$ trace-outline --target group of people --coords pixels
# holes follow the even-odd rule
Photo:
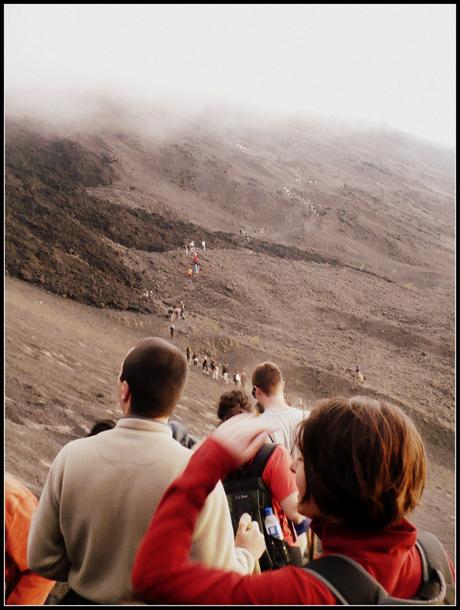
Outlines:
[[[196,248],[193,240],[191,241],[186,243],[185,246],[186,254],[187,254],[191,253],[192,255],[196,252]],[[202,240],[201,243],[201,247],[203,251],[204,253],[206,249],[206,244],[204,240]]]
[[[202,372],[207,375],[211,375],[212,378],[217,380],[222,379],[224,383],[229,384],[230,382],[229,376],[230,368],[228,363],[218,363],[212,358],[205,355],[202,357],[201,364]],[[236,387],[240,387],[244,390],[246,388],[247,378],[245,371],[241,371],[235,370],[232,376],[232,380]],[[196,352],[191,350],[190,346],[188,344],[185,351],[188,364],[194,367],[199,367],[199,358]]]
[[[170,419],[185,387],[188,371],[187,359],[179,349],[161,338],[146,338],[133,347],[124,357],[116,384],[119,405],[123,415],[112,428],[66,444],[53,461],[28,533],[14,533],[27,539],[27,564],[14,566],[19,584],[26,572],[45,579],[67,582],[70,588],[61,604],[127,604],[139,602],[174,604],[341,604],[357,572],[376,583],[372,604],[386,594],[402,602],[422,594],[435,603],[452,603],[455,590],[452,564],[446,559],[433,568],[433,537],[429,546],[406,517],[420,501],[425,482],[426,456],[421,438],[412,421],[398,407],[367,397],[322,399],[306,415],[285,403],[283,374],[275,363],[263,362],[253,370],[250,396],[239,388],[221,395],[216,409],[221,424],[206,438],[198,442],[178,436]],[[304,565],[294,565],[253,574],[265,548],[265,538],[249,514],[242,514],[235,535],[222,482],[241,465],[251,464],[268,442],[277,445],[261,476],[271,489],[283,535],[290,545],[298,546],[308,526],[321,540],[322,556]],[[334,565],[345,563],[351,576],[334,585]],[[324,576],[324,564],[328,564],[329,576]]]
[[[175,319],[185,321],[185,305],[182,299],[176,303],[174,308],[171,304],[168,308],[168,316],[171,323]]]
[[[185,321],[185,305],[183,300],[179,300],[176,304],[174,308],[170,304],[167,314],[169,319],[171,323],[169,328],[170,334],[171,339],[173,339],[175,335],[175,326],[173,323],[174,319],[182,321]]]

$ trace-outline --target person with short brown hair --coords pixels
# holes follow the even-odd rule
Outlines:
[[[283,377],[280,368],[274,363],[268,361],[257,365],[252,374],[252,381],[253,385],[260,389],[265,395],[269,397],[274,395],[283,390]]]
[[[255,409],[248,395],[240,390],[233,390],[224,393],[220,396],[217,409],[217,413],[218,419],[222,422],[236,415],[243,413],[255,413]]]
[[[122,365],[119,379],[124,391],[129,391],[131,400],[130,408],[131,412],[138,416],[155,417],[169,416],[177,403],[186,381],[188,371],[185,358],[177,348],[165,340],[154,338],[148,338],[141,341],[127,353]]]
[[[284,380],[280,368],[272,362],[267,361],[258,365],[255,369],[252,375],[252,380],[253,386],[252,395],[260,406],[261,416],[266,420],[276,423],[276,429],[271,436],[273,442],[281,444],[293,455],[295,444],[295,437],[298,424],[305,418],[305,413],[296,408],[291,406],[286,402],[284,394]]]
[[[454,569],[438,540],[435,562],[443,568],[428,569],[417,544],[417,530],[406,518],[419,502],[425,485],[426,457],[422,439],[409,417],[399,408],[368,397],[325,399],[316,404],[308,418],[302,422],[297,439],[300,455],[295,465],[299,512],[312,519],[311,527],[322,541],[322,557],[303,568],[291,566],[253,576],[244,577],[219,570],[211,570],[188,559],[191,532],[197,514],[207,493],[217,481],[253,457],[264,443],[274,424],[252,414],[241,414],[231,418],[216,429],[196,452],[185,470],[168,491],[154,516],[137,554],[133,572],[133,587],[143,600],[170,604],[283,605],[332,605],[349,602],[313,568],[332,559],[336,570],[341,555],[340,567],[348,566],[348,573],[371,576],[375,584],[373,603],[378,604],[377,598],[401,605],[406,600],[453,604],[455,595]],[[170,530],[175,532],[173,545],[166,546]],[[188,520],[180,520],[181,513],[187,514]],[[342,579],[342,589],[348,584]]]
[[[64,605],[92,603],[120,603],[133,598],[130,574],[138,545],[165,490],[184,468],[192,452],[175,440],[168,420],[179,399],[187,379],[188,367],[182,351],[164,339],[151,337],[142,340],[128,352],[123,361],[117,383],[118,399],[123,416],[112,430],[71,442],[63,447],[53,462],[31,525],[28,549],[28,557],[31,569],[44,576],[69,583],[70,590],[62,601]],[[244,533],[238,537],[236,550],[230,514],[222,485],[218,484],[205,503],[192,537],[194,541],[192,555],[207,565],[250,573],[258,557]]]

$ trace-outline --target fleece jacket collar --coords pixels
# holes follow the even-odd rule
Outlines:
[[[117,421],[116,428],[122,428],[139,430],[165,434],[172,437],[172,430],[168,424],[154,419],[137,417],[130,416],[126,416]]]

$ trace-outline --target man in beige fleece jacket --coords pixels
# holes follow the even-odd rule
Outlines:
[[[31,569],[45,577],[68,582],[71,589],[66,603],[82,601],[78,596],[95,603],[120,603],[132,599],[131,574],[135,553],[166,487],[182,472],[192,453],[172,438],[171,430],[167,423],[185,384],[188,368],[185,358],[178,349],[162,339],[149,338],[141,341],[127,355],[122,366],[118,383],[119,402],[124,415],[114,429],[68,443],[59,453],[53,462],[31,525],[28,547],[28,558]],[[211,566],[247,573],[251,572],[260,553],[260,533],[253,528],[238,533],[234,542],[230,515],[223,487],[220,482],[208,498],[195,530],[192,557]]]

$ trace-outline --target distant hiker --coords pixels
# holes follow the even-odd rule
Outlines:
[[[240,375],[238,371],[235,371],[233,378],[233,380],[236,386],[239,386],[241,381],[241,379]]]
[[[217,364],[216,363],[215,368],[213,375],[213,379],[214,379],[218,380],[219,376],[219,365]]]
[[[204,239],[201,243],[203,251],[204,252],[206,248],[205,247],[205,242]]]
[[[190,249],[190,252],[193,253],[194,253],[195,248],[194,243],[194,241],[191,241],[189,245]]]
[[[55,584],[54,580],[49,580],[30,570],[27,554],[27,543],[32,516],[36,509],[38,502],[34,494],[22,483],[10,474],[5,472],[4,484],[5,504],[5,515],[4,519],[5,529],[5,574],[4,578],[5,588],[5,605],[44,605]]]
[[[168,316],[170,321],[172,321],[173,318],[174,310],[172,306],[169,306],[168,311]]]
[[[229,383],[228,376],[228,370],[229,366],[228,363],[224,365],[223,364],[222,372],[222,376],[223,378],[225,383],[227,384]]]
[[[197,262],[196,264],[195,262],[193,271],[195,275],[197,275],[199,271],[200,268]]]
[[[185,248],[186,254],[189,254],[189,249],[187,244],[185,244]]]
[[[243,390],[245,390],[247,381],[247,377],[245,371],[242,371],[240,375],[241,379],[241,386]]]
[[[186,354],[187,362],[190,363],[191,357],[191,350],[189,346],[187,346],[186,349]]]
[[[193,259],[193,263],[198,264],[199,262],[199,258],[197,252],[194,252]]]
[[[173,324],[171,324],[170,329],[170,334],[171,338],[175,338],[174,337],[175,328]]]
[[[126,355],[119,375],[112,380],[122,414],[115,428],[89,438],[76,439],[64,446],[49,469],[48,476],[30,527],[27,553],[29,569],[49,578],[65,579],[71,588],[63,605],[113,604],[118,605],[134,598],[130,576],[139,544],[165,491],[184,468],[193,454],[177,442],[167,424],[180,398],[186,382],[188,369],[184,353],[167,341],[151,337],[138,342]],[[235,550],[228,506],[222,486],[218,483],[200,516],[199,524],[193,535],[193,558],[215,567],[250,573],[255,565],[244,549],[244,556]]]
[[[192,361],[194,366],[196,367],[198,364],[198,357],[196,353],[194,352],[192,356]]]
[[[205,356],[202,363],[202,369],[205,374],[207,374],[209,373],[208,368],[208,364],[207,357]]]
[[[214,376],[214,372],[216,367],[216,364],[214,360],[212,359],[211,358],[210,365],[210,369],[212,376]]]
[[[365,379],[365,378],[360,370],[359,366],[356,366],[355,372],[354,375],[355,379],[358,383],[362,385],[364,383]]]
[[[178,320],[180,318],[181,314],[181,307],[178,305],[176,305],[176,307],[174,311],[175,317]]]
[[[189,268],[187,272],[188,277],[191,279],[192,279],[193,275],[193,269],[191,268]]]

